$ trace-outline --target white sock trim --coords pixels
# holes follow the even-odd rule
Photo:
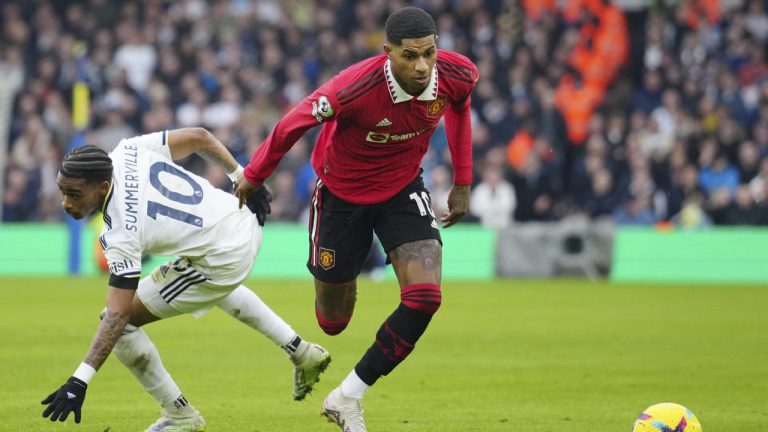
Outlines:
[[[305,341],[297,334],[291,338],[289,342],[280,347],[287,353],[289,357],[293,358],[305,351],[309,344]]]
[[[82,362],[75,372],[74,372],[73,376],[79,379],[88,384],[95,374],[96,370],[91,366],[83,362]]]
[[[349,374],[342,382],[340,386],[341,391],[344,396],[357,399],[363,399],[365,392],[371,387],[362,381],[353,369]]]

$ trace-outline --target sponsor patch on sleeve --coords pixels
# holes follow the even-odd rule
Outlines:
[[[334,110],[326,96],[320,96],[317,100],[312,102],[312,116],[321,124],[325,119],[330,117],[334,115]]]

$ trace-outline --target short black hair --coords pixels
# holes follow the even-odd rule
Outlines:
[[[388,42],[396,45],[400,45],[403,39],[415,39],[437,34],[436,25],[430,14],[420,8],[414,7],[405,7],[391,14],[386,21],[385,26],[385,33]]]
[[[81,178],[85,179],[86,183],[96,183],[110,180],[112,176],[113,170],[112,160],[104,150],[92,145],[86,145],[77,148],[66,154],[61,163],[59,171],[63,177],[77,178]]]

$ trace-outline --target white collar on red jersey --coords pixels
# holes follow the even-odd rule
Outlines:
[[[415,98],[402,88],[394,77],[391,68],[390,60],[388,59],[384,66],[384,70],[388,85],[391,97],[394,103],[405,102]],[[435,100],[437,98],[438,84],[437,68],[435,64],[432,69],[432,75],[428,84],[424,91],[416,97],[418,100],[425,101]]]

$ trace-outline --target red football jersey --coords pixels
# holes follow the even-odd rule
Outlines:
[[[353,204],[369,204],[382,202],[392,197],[417,176],[432,133],[443,115],[454,171],[454,184],[466,185],[472,183],[470,97],[478,77],[477,67],[464,56],[450,51],[438,50],[436,63],[426,89],[420,95],[412,96],[405,92],[393,77],[386,54],[378,55],[355,64],[342,71],[320,87],[283,117],[253,156],[245,171],[246,178],[252,183],[260,184],[271,175],[281,158],[308,129],[321,124],[323,128],[313,151],[311,161],[315,171],[332,193]]]

